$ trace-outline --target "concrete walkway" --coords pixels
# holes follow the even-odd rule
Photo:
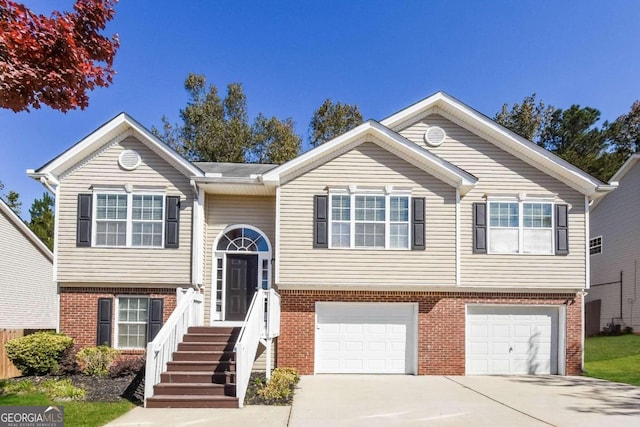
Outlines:
[[[382,375],[318,375],[302,377],[292,407],[250,406],[240,409],[151,409],[137,408],[106,425],[111,427],[154,426],[258,426],[262,427],[391,426],[537,426],[640,426],[640,387],[626,385],[582,377],[539,376],[497,377],[465,377]]]

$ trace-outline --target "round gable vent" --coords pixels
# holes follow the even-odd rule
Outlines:
[[[135,151],[131,150],[124,150],[120,155],[118,161],[121,167],[127,170],[134,170],[139,166],[141,162],[141,158],[139,154]]]
[[[435,147],[441,145],[444,141],[446,137],[445,131],[441,128],[437,126],[433,126],[428,129],[425,133],[424,138],[426,142],[430,145]]]

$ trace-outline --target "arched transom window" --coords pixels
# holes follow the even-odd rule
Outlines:
[[[270,248],[268,243],[263,235],[259,232],[253,229],[244,227],[239,227],[227,231],[219,240],[216,250],[219,251],[236,251],[259,252],[268,252]]]

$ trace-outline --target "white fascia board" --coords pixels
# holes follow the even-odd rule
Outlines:
[[[80,162],[94,150],[94,145],[102,145],[130,128],[138,135],[143,143],[158,153],[162,153],[168,159],[184,174],[188,176],[204,176],[203,172],[178,154],[155,136],[137,121],[125,113],[121,113],[103,125],[60,155],[37,170],[28,170],[27,174],[34,178],[44,175],[55,176],[55,171],[65,170],[72,165]]]
[[[510,131],[483,114],[477,111],[451,96],[443,92],[439,92],[385,119],[380,123],[392,129],[416,116],[420,115],[432,108],[437,108],[454,116],[485,133],[495,137],[497,141],[507,144],[513,149],[523,155],[525,161],[529,158],[540,164],[546,164],[548,168],[557,174],[576,184],[576,189],[586,195],[594,196],[596,192],[611,191],[598,180],[552,153],[530,141]],[[539,168],[538,164],[531,165]]]
[[[366,135],[371,135],[384,142],[395,145],[398,149],[415,159],[419,159],[425,170],[434,170],[447,177],[450,185],[459,188],[474,186],[477,180],[474,176],[413,143],[400,135],[377,122],[370,120],[350,131],[278,167],[262,176],[263,183],[279,183],[281,175],[305,163],[329,154],[337,150],[340,146],[353,141]]]
[[[640,154],[632,154],[618,170],[609,180],[610,184],[614,184],[617,185],[622,178],[631,170],[640,159]]]
[[[45,257],[47,257],[50,262],[53,262],[53,254],[45,244],[31,231],[17,214],[8,206],[4,200],[0,198],[0,209],[14,225],[17,228],[29,239],[34,246],[42,252]]]

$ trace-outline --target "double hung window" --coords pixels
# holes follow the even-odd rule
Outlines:
[[[330,247],[337,248],[409,249],[409,226],[410,222],[409,205],[409,196],[392,194],[331,194],[330,199]]]
[[[95,198],[95,234],[94,238],[95,246],[124,247],[162,247],[163,243],[164,217],[164,195],[158,194],[112,193],[96,193]]]
[[[553,203],[545,201],[524,201],[489,201],[489,253],[512,253],[553,254]]]
[[[147,341],[147,331],[149,315],[149,299],[145,297],[118,297],[118,304],[117,339],[117,348],[145,348]]]

